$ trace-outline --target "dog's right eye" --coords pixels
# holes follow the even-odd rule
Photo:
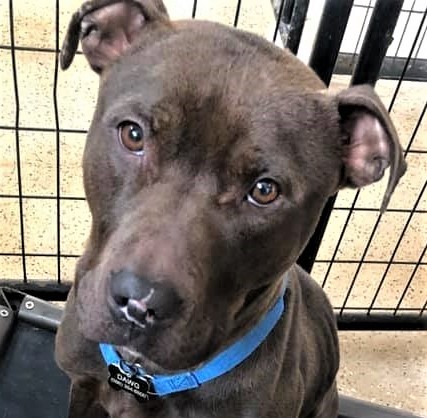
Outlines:
[[[131,122],[124,122],[119,125],[119,135],[120,141],[125,148],[134,153],[138,154],[142,154],[144,149],[144,131],[142,127],[135,123]]]

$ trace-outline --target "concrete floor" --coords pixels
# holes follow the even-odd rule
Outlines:
[[[340,389],[347,394],[427,415],[427,333],[341,332],[342,365],[339,377]],[[56,219],[57,211],[56,200],[30,198],[37,195],[56,196],[56,134],[52,132],[21,130],[20,137],[23,194],[29,197],[24,199],[24,234],[27,253],[55,253],[57,249]],[[20,127],[55,128],[52,88],[55,59],[52,53],[17,51],[17,60],[20,103]],[[60,128],[87,130],[96,98],[97,78],[89,69],[82,56],[77,56],[70,70],[59,74],[58,93]],[[364,263],[348,302],[350,307],[363,307],[369,304],[410,213],[392,211],[385,214],[365,259],[380,262],[375,264]],[[394,307],[427,241],[427,192],[419,203],[395,256],[395,261],[406,261],[414,264],[392,264],[374,307]],[[325,288],[334,306],[341,306],[357,266],[344,261],[359,261],[379,212],[361,210],[352,214],[337,255],[338,262],[331,269]],[[51,0],[36,2],[28,0],[14,0],[16,45],[43,48],[55,48],[54,28],[55,2]],[[60,137],[60,190],[63,197],[82,197],[81,155],[85,139],[85,134],[62,133]],[[62,200],[60,205],[61,225],[61,254],[76,255],[81,253],[90,225],[90,218],[85,201]],[[391,113],[403,143],[407,144],[427,97],[427,83],[403,82],[396,102]],[[410,153],[407,158],[410,167],[391,200],[390,209],[412,209],[426,179],[427,153]],[[0,253],[19,252],[21,247],[18,198],[0,198]],[[0,195],[16,195],[18,191],[15,140],[14,130],[0,129]],[[243,0],[238,26],[271,38],[274,26],[273,15],[269,0]],[[0,81],[1,85],[0,126],[15,126],[15,105],[10,50],[0,48]],[[313,272],[315,279],[322,283],[328,264],[325,260],[330,259],[347,216],[349,209],[334,209]],[[198,1],[197,17],[231,24],[234,19],[235,3],[226,0]],[[402,303],[402,307],[419,308],[427,298],[427,256],[426,254]],[[55,280],[57,276],[56,257],[26,256],[28,280]],[[378,208],[387,179],[362,191],[356,203],[357,208]],[[22,278],[22,260],[16,256],[0,256],[0,274],[2,278],[18,279]],[[313,7],[309,13],[300,54],[303,60],[307,60],[309,47],[314,36],[319,15]],[[60,37],[61,41],[71,13],[80,5],[80,0],[61,1],[60,16]],[[192,1],[165,1],[173,18],[187,18],[191,13]],[[8,22],[8,4],[3,0],[0,4],[0,45],[10,45]],[[410,149],[427,151],[427,121],[425,117]],[[377,85],[377,90],[387,106],[398,82],[381,80]],[[76,258],[64,256],[61,260],[61,280],[72,280]],[[349,208],[356,192],[346,191],[339,194],[335,207]],[[350,78],[335,75],[330,89],[338,90],[347,87]]]

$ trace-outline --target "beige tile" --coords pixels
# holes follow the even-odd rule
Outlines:
[[[27,277],[28,281],[38,281],[36,282],[45,281],[57,282],[57,257],[36,257],[26,256],[26,263]]]
[[[10,51],[6,50],[0,50],[0,83],[1,89],[0,112],[0,125],[15,126],[16,101],[14,92],[14,88],[11,55]],[[4,26],[1,24],[0,28]]]
[[[337,260],[359,260],[363,253],[364,249],[378,217],[378,213],[367,211],[356,211],[351,214],[349,222],[343,237],[341,245],[337,254]]]
[[[73,201],[65,200],[61,202],[61,253],[69,255],[81,255],[86,241],[89,236],[90,228],[90,214],[86,201]]]
[[[235,13],[236,7],[236,3],[225,0],[212,1],[206,0],[198,0],[197,5],[197,13],[196,15],[197,19],[201,19],[212,20],[225,24],[232,25],[234,20]]]
[[[413,216],[396,254],[395,261],[414,261],[418,259],[423,249],[427,242],[427,213],[415,213]]]
[[[383,308],[396,307],[412,273],[415,267],[414,265],[391,265],[387,275],[374,306],[377,308]],[[400,307],[411,308],[420,308],[425,302],[427,294],[427,277],[423,277],[423,272],[425,275],[426,269],[421,267],[416,276],[412,281],[412,284],[405,297],[404,304]]]
[[[427,116],[424,116],[424,117],[421,122],[414,140],[412,144],[411,149],[418,150],[422,150],[426,151],[427,149]]]
[[[427,179],[426,175],[427,171],[427,154],[418,154],[410,153],[406,158],[408,165],[407,171],[401,180],[390,202],[390,208],[408,209],[412,209]],[[418,209],[426,209],[427,207],[425,198]]]
[[[349,213],[349,211],[343,210],[333,210],[330,217],[327,227],[316,258],[319,260],[330,260],[333,254],[338,243],[341,232],[344,226]]]
[[[275,18],[272,6],[270,0],[260,0],[258,1],[242,1],[238,23],[238,28],[256,33],[261,36],[265,36],[267,39],[272,40],[275,26]],[[234,6],[236,8],[237,1]]]
[[[338,308],[342,306],[353,277],[357,268],[357,264],[339,263],[333,263],[328,275],[326,276],[327,268],[328,270],[329,263],[315,263],[313,270],[312,275],[317,282],[322,285],[326,277],[324,288],[334,308]]]
[[[24,195],[52,196],[56,195],[56,137],[55,133],[47,132],[20,131],[20,138],[21,164],[22,190]]]
[[[22,257],[18,256],[0,256],[0,266],[1,276],[0,276],[2,280],[8,280],[19,281],[23,280],[23,274]]]
[[[16,158],[15,135],[14,131],[0,130],[0,194],[7,194],[16,195],[18,192],[17,173]]]
[[[170,18],[174,20],[181,19],[187,19],[191,18],[192,14],[193,4],[193,0],[182,0],[178,1],[174,0],[165,0],[164,3],[167,8]],[[200,3],[200,0],[197,2]],[[197,9],[198,12],[198,6]],[[195,17],[198,18],[198,16]]]
[[[58,79],[58,102],[60,127],[64,129],[71,129],[88,130],[93,114],[99,82],[98,77],[89,67],[83,55],[77,55],[69,69],[65,71],[60,71]]]
[[[341,364],[338,380],[339,390],[344,394],[388,406],[406,409],[414,413],[426,416],[427,410],[427,332],[357,332],[344,331],[340,332]]]
[[[74,281],[76,264],[78,259],[73,257],[61,257],[61,280],[64,284],[64,282],[69,282],[69,283]]]
[[[386,268],[386,264],[368,264],[364,263],[361,267],[356,277],[356,280],[352,289],[346,305],[347,308],[368,308],[370,305],[384,272]],[[350,278],[353,279],[354,275]]]
[[[28,127],[47,128],[55,128],[54,115],[54,108],[52,100],[52,87],[54,73],[55,55],[50,53],[19,51],[16,52],[18,75],[18,83],[20,102],[20,126]]]
[[[403,308],[415,308],[423,307],[427,299],[427,265],[422,265],[417,268],[407,292],[404,298],[400,307]]]
[[[401,234],[409,217],[409,213],[390,212],[386,212],[382,217],[367,253],[365,260],[370,261],[389,261],[395,249]]]
[[[26,253],[55,254],[57,250],[56,216],[57,213],[56,200],[38,199],[23,199],[24,213],[24,223],[25,245]]]
[[[0,252],[5,253],[15,253],[21,251],[21,241],[19,217],[19,204],[18,199],[1,198],[0,201]]]
[[[86,139],[86,134],[76,134],[62,133],[61,136],[60,163],[61,185],[61,196],[84,197],[82,173],[82,161],[83,151]]]
[[[34,2],[30,0],[13,1],[14,9],[14,20],[15,44],[19,46],[27,46],[43,48],[55,48],[55,1],[48,1],[38,2],[39,7],[34,7]]]
[[[10,44],[9,23],[9,7],[8,2],[4,1],[3,0],[0,4],[0,44],[5,45],[6,45]]]

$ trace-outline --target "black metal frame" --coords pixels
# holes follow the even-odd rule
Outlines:
[[[16,46],[14,30],[14,0],[9,0],[10,45],[0,45],[0,49],[10,51],[12,65],[15,99],[15,126],[0,126],[0,130],[12,130],[15,134],[18,188],[18,195],[0,194],[0,199],[18,199],[20,221],[21,249],[20,253],[2,252],[0,256],[22,256],[23,281],[0,281],[0,285],[11,286],[47,300],[64,300],[71,284],[61,282],[61,258],[66,257],[78,258],[79,254],[62,254],[61,249],[60,207],[63,200],[84,201],[84,197],[66,197],[60,195],[61,181],[60,161],[61,155],[60,135],[64,133],[76,133],[85,134],[84,130],[62,128],[59,119],[57,87],[58,83],[59,19],[60,0],[55,0],[55,49]],[[410,213],[408,218],[370,305],[362,309],[348,306],[349,298],[363,264],[377,262],[364,260],[382,217],[378,216],[360,260],[335,260],[352,212],[358,211],[377,211],[377,209],[356,207],[358,192],[349,208],[335,207],[336,195],[328,201],[315,232],[299,260],[299,264],[309,272],[315,261],[329,263],[322,285],[327,282],[333,264],[339,262],[358,263],[357,268],[342,306],[336,307],[338,323],[341,329],[427,329],[426,302],[421,308],[403,309],[401,304],[419,267],[427,264],[423,260],[427,247],[422,250],[418,260],[398,262],[394,259],[405,232],[414,214],[427,213],[417,206],[427,186],[426,182],[412,210],[393,209],[389,211]],[[353,0],[326,0],[325,6],[309,63],[326,85],[330,83],[334,71],[340,73],[345,62],[347,74],[351,69],[352,84],[367,83],[374,84],[390,66],[385,55],[404,0],[377,0],[370,19],[368,29],[359,54],[340,54],[340,48],[352,7],[363,7],[354,5]],[[55,58],[53,90],[53,104],[55,119],[55,128],[44,128],[24,127],[20,125],[20,100],[16,51],[30,51],[52,54]],[[21,131],[54,132],[56,136],[56,196],[28,196],[23,193],[22,184],[20,145],[20,135]],[[57,216],[56,220],[57,250],[55,254],[26,253],[23,214],[23,199],[56,199]],[[309,4],[309,0],[282,0],[273,4],[276,18],[273,42],[279,34],[284,42],[295,54],[298,50]],[[374,305],[391,264],[407,264],[413,266],[413,270],[397,305],[389,308],[376,308]],[[396,58],[392,73],[397,76],[396,68],[400,68],[398,83],[389,107],[390,112],[395,102],[403,81],[414,77],[414,61],[423,67],[425,63],[417,58],[420,42],[424,41],[426,33],[423,26],[427,15],[427,11],[421,12],[410,9],[411,13],[422,13],[422,20],[409,54],[405,59]],[[348,215],[331,260],[316,260],[316,256],[331,214],[332,210],[348,210]],[[36,283],[27,281],[26,256],[57,257],[57,283]],[[414,149],[412,145],[419,130],[426,111],[426,102],[405,152],[405,156],[409,153],[426,153],[427,151]],[[237,0],[233,26],[238,25],[241,8],[241,0]],[[193,0],[192,17],[197,17],[197,0]],[[368,21],[366,12],[364,25]],[[358,44],[362,40],[359,35]]]

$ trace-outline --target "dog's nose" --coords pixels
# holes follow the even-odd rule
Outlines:
[[[181,300],[175,291],[168,285],[151,281],[143,277],[137,276],[131,272],[127,271],[121,271],[110,276],[110,292],[113,310],[121,312],[125,316],[127,320],[136,324],[144,327],[147,323],[152,324],[156,320],[166,319],[176,314],[180,308]]]

